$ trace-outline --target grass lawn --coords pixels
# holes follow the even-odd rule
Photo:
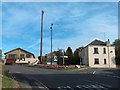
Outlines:
[[[12,81],[14,80],[9,77],[4,75],[3,74],[2,81],[2,88],[13,88],[14,81]]]
[[[4,69],[4,65],[2,65],[2,69],[0,71],[2,71],[2,75],[0,72],[0,79],[3,79],[1,80],[2,84],[2,87],[3,89],[8,88],[14,88],[14,81],[9,75],[8,70],[6,70]]]

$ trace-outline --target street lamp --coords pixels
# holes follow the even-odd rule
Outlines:
[[[50,28],[51,30],[51,66],[52,64],[52,29],[53,25],[52,23]]]

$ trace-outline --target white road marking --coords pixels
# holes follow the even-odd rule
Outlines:
[[[81,86],[83,85],[77,85],[76,87],[83,90],[87,90]]]
[[[77,85],[76,88],[79,88],[81,90],[87,90],[85,89],[90,90],[108,90],[108,89],[102,86],[97,84],[92,84],[94,85]],[[69,86],[60,86],[56,88],[59,88],[57,89],[64,90],[75,90]]]
[[[73,90],[75,89],[73,89],[69,86],[67,86],[69,89]]]
[[[75,90],[69,86],[60,86],[56,88],[59,88],[57,89],[64,90],[68,90],[66,89],[71,90]]]
[[[97,85],[91,85],[91,89],[92,88],[99,90],[103,90]]]
[[[96,84],[94,85],[90,85],[93,87],[98,89],[99,90],[104,90],[102,89],[108,90],[108,89],[100,85]]]
[[[101,90],[108,90],[108,89],[100,85],[96,84],[94,85],[86,85],[89,89],[94,90],[94,89]]]
[[[83,81],[94,83],[107,87],[111,87],[110,88],[112,87],[110,85],[97,82],[85,80]]]
[[[42,86],[40,86],[39,87],[39,83],[35,82],[36,86],[37,84],[38,86],[35,87],[42,88],[46,88]]]
[[[95,71],[92,73],[95,74],[97,72]]]
[[[88,85],[84,85],[86,86],[81,86],[88,90],[95,90],[93,89]]]
[[[43,84],[43,83],[38,80],[35,79],[35,81],[39,82],[45,89],[46,87],[46,90],[48,90],[50,89]]]

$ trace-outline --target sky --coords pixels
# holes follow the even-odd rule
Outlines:
[[[40,52],[40,40],[41,20],[41,14],[43,9],[44,11],[44,20],[43,41],[43,56],[51,51],[50,41],[51,42],[50,37],[51,39],[50,32],[50,27],[52,23],[53,25],[53,51],[59,50],[58,49],[58,48],[66,50],[69,45],[73,50],[73,51],[77,48],[83,46],[85,46],[91,42],[96,39],[104,41],[108,39],[110,39],[111,43],[116,39],[118,38],[118,3],[112,2],[33,2],[3,2],[1,8],[2,6],[2,17],[0,15],[0,18],[2,18],[2,26],[1,25],[0,28],[2,27],[2,31],[1,30],[0,35],[3,37],[0,41],[2,44],[0,48],[2,48],[3,53],[16,48],[21,48],[29,51],[35,54],[35,56],[38,56]]]
[[[0,0],[3,2],[119,2],[119,0]]]

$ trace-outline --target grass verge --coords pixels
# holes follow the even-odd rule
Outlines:
[[[14,78],[13,80],[9,73],[9,70],[7,70],[3,67],[5,66],[2,66],[2,75],[0,75],[1,78],[2,76],[2,89],[4,90],[8,89],[17,88],[16,85]]]
[[[2,80],[2,86],[3,90],[5,88],[13,88],[14,86],[14,80],[7,76],[3,75]]]

